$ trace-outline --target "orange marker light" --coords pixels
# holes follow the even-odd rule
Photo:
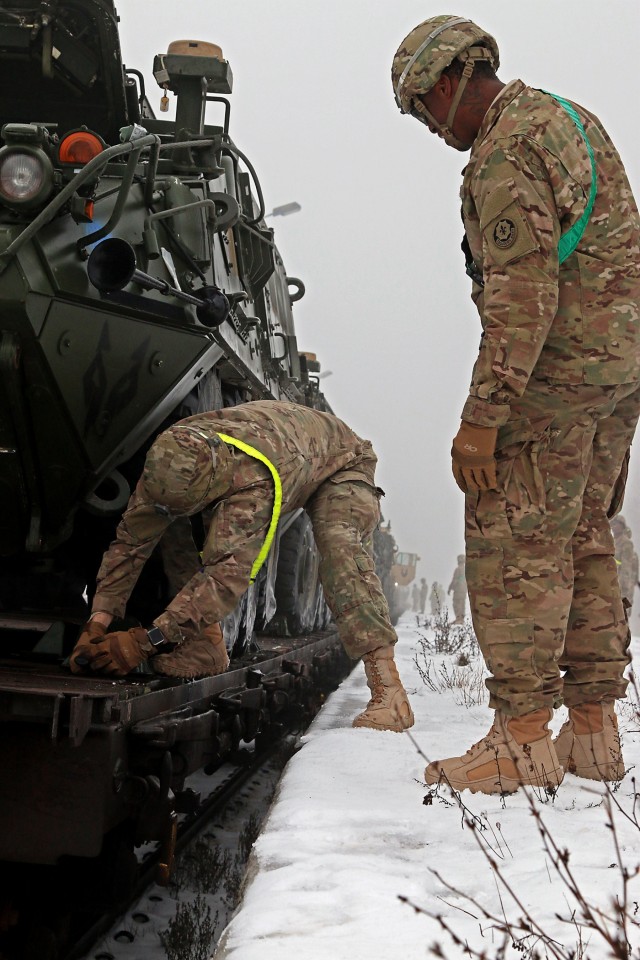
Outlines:
[[[60,163],[86,164],[104,150],[103,145],[99,137],[88,131],[76,131],[65,136],[60,143],[58,155]]]

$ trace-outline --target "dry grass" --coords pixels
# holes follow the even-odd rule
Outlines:
[[[457,706],[471,707],[485,703],[487,699],[487,691],[484,683],[485,668],[470,620],[461,625],[455,625],[450,622],[448,609],[440,609],[436,616],[425,621],[425,625],[434,632],[432,637],[421,633],[413,660],[423,683],[433,692],[439,694],[451,691]],[[434,655],[451,655],[449,662],[434,662]]]

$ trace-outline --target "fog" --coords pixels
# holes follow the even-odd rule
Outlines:
[[[389,65],[403,36],[425,18],[447,12],[473,17],[497,38],[501,54],[500,80],[519,78],[582,104],[600,116],[621,153],[636,194],[640,199],[640,163],[637,132],[640,85],[636,63],[640,6],[633,0],[534,0],[526,4],[495,0],[473,0],[452,9],[414,0],[236,0],[222,1],[118,0],[125,65],[142,69],[156,114],[161,94],[151,74],[153,58],[177,38],[218,42],[234,73],[230,133],[257,169],[268,209],[295,200],[302,206],[299,214],[270,220],[289,274],[304,279],[307,294],[295,308],[299,349],[315,352],[328,375],[322,384],[335,413],[373,442],[380,459],[378,481],[387,492],[382,506],[400,549],[421,555],[419,575],[448,583],[463,543],[463,497],[451,477],[449,454],[477,351],[480,329],[460,249],[459,185],[466,155],[455,152],[395,107]],[[635,450],[624,514],[640,532],[637,490],[640,456]],[[216,122],[215,106],[211,104],[208,122]]]

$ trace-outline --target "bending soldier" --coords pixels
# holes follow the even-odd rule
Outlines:
[[[491,675],[487,682],[495,718],[489,733],[462,756],[429,764],[425,775],[429,784],[445,777],[456,788],[499,794],[529,784],[554,787],[567,771],[596,780],[615,780],[624,774],[614,703],[626,694],[629,633],[619,587],[609,521],[623,501],[625,465],[640,410],[640,227],[637,208],[621,159],[599,119],[579,105],[515,79],[506,85],[496,76],[500,56],[494,37],[465,17],[436,16],[419,25],[404,39],[393,60],[392,79],[397,105],[458,151],[471,150],[461,190],[466,266],[484,332],[452,452],[454,477],[465,493],[466,573],[474,629]],[[553,710],[565,701],[570,716],[554,744],[548,729]]]
[[[397,639],[370,553],[363,544],[379,521],[379,492],[374,479],[376,457],[372,447],[334,416],[288,402],[258,401],[189,417],[163,432],[150,448],[140,480],[100,568],[91,615],[70,658],[71,669],[78,673],[86,662],[94,672],[122,676],[147,659],[158,673],[182,678],[223,673],[229,662],[219,621],[234,608],[266,556],[280,508],[285,512],[304,507],[311,518],[316,544],[321,556],[320,579],[347,655],[363,658],[371,699],[365,711],[354,720],[354,725],[400,732],[413,724],[413,715],[394,662],[393,649]],[[126,603],[143,566],[166,529],[177,518],[194,515],[211,504],[213,511],[202,554],[202,568],[187,582],[148,631],[141,628],[108,633],[112,618],[124,616]]]

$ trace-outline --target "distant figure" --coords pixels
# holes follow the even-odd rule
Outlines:
[[[629,604],[628,614],[630,614],[634,598],[635,588],[638,584],[639,566],[638,556],[634,549],[631,532],[623,516],[619,514],[611,520],[611,527],[614,538],[616,562],[621,595]]]
[[[446,599],[443,585],[434,580],[430,594],[430,607],[432,616],[438,616],[444,608]]]
[[[417,583],[413,582],[411,593],[412,605],[412,609],[415,613],[419,612],[420,598],[420,590]]]
[[[457,565],[447,592],[453,594],[452,598],[454,615],[454,624],[460,624],[464,623],[467,590],[465,572],[465,555],[459,555],[457,559]]]
[[[427,582],[425,578],[421,578],[420,582],[419,595],[419,611],[421,614],[425,614],[425,610],[428,592],[428,586]]]

